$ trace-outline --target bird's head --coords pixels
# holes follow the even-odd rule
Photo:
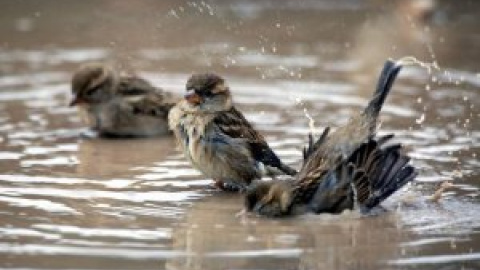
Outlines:
[[[287,181],[254,181],[247,189],[245,197],[245,207],[247,211],[258,213],[256,214],[272,217],[277,217],[286,215],[289,213],[292,203],[293,196],[292,195],[292,187]]]
[[[82,66],[73,76],[71,83],[73,98],[70,104],[70,106],[85,104],[98,104],[109,100],[114,95],[115,87],[117,83],[117,75],[111,68],[99,63],[93,63]]]
[[[204,111],[221,111],[230,109],[232,105],[232,99],[230,90],[223,78],[213,73],[206,73],[202,74],[193,74],[188,80],[186,84],[186,93],[184,97],[187,102],[192,106]]]

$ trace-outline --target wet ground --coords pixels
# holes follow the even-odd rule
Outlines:
[[[399,1],[386,5],[376,1],[190,1],[18,1],[0,2],[0,216],[0,268],[5,269],[480,269],[479,149],[480,145],[479,115],[480,5],[475,1],[439,1],[429,8],[428,1]],[[134,71],[169,91],[181,94],[186,79],[192,72],[215,71],[227,78],[239,108],[266,136],[271,145],[287,163],[298,167],[301,147],[309,130],[307,114],[313,116],[317,128],[340,124],[361,109],[370,96],[378,73],[385,59],[412,56],[425,62],[436,62],[440,68],[431,70],[411,65],[402,71],[383,112],[382,133],[395,132],[421,173],[416,182],[384,204],[392,211],[382,216],[363,218],[355,214],[308,216],[274,220],[252,216],[240,219],[234,215],[242,208],[240,195],[226,194],[208,189],[210,181],[191,169],[170,137],[135,140],[82,139],[78,136],[85,129],[74,109],[68,108],[70,75],[81,63],[92,61],[109,61],[128,73]],[[454,184],[437,204],[427,199],[444,180]]]

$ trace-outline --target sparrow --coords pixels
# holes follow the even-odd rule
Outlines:
[[[376,209],[380,209],[380,203],[396,191],[416,177],[417,173],[413,167],[408,164],[409,158],[401,152],[402,145],[388,143],[394,137],[392,134],[380,137],[376,136],[379,114],[386,98],[401,67],[391,61],[387,61],[381,73],[374,95],[364,110],[349,120],[346,125],[339,127],[332,133],[328,126],[315,142],[311,133],[309,137],[309,141],[303,152],[303,164],[297,175],[292,179],[284,181],[274,181],[255,182],[250,185],[245,194],[245,211],[254,211],[258,214],[273,217],[289,215],[306,212],[323,213],[339,213],[347,209],[360,209],[362,213],[371,213]]]
[[[110,67],[99,63],[90,63],[80,67],[74,74],[71,81],[71,88],[73,96],[69,106],[77,106],[86,123],[101,136],[106,137],[144,137],[168,134],[168,113],[174,104],[174,97],[160,89],[153,86],[144,79],[134,76],[122,76]]]
[[[284,164],[269,146],[263,137],[234,105],[232,99],[232,94],[225,80],[215,73],[193,74],[186,83],[186,93],[183,100],[179,101],[171,110],[169,114],[169,125],[186,157],[196,169],[215,181],[215,186],[221,189],[233,191],[240,191],[250,184],[252,180],[258,179],[267,174],[273,175],[283,173],[289,175],[296,175],[296,170]]]

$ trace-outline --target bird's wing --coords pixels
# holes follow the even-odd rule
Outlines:
[[[331,199],[339,192],[345,192],[345,183],[350,183],[351,175],[344,170],[352,163],[358,167],[365,162],[366,155],[370,155],[373,146],[369,145],[370,148],[358,147],[354,153],[349,156],[344,156],[342,147],[349,147],[348,142],[344,142],[339,139],[338,130],[329,134],[328,126],[314,144],[311,134],[309,137],[309,143],[304,149],[304,159],[302,167],[295,180],[296,186],[296,200],[306,202],[310,201],[312,196],[316,193],[314,201],[326,207],[321,209],[326,210],[329,204],[335,200]],[[387,136],[383,138],[378,139],[383,143],[392,137]]]
[[[411,181],[416,177],[417,173],[414,167],[408,163],[410,158],[401,152],[402,146],[398,144],[383,145],[393,137],[393,135],[387,135],[379,138],[372,138],[367,142],[362,144],[351,156],[347,161],[351,168],[351,181],[355,190],[357,202],[368,210],[376,206],[406,184]]]
[[[388,135],[381,137],[373,138],[359,146],[349,158],[344,160],[330,170],[320,179],[314,195],[309,204],[316,213],[325,212],[337,213],[353,207],[356,203],[364,210],[369,210],[376,206],[406,184],[414,179],[417,174],[414,167],[408,164],[410,159],[399,151],[402,149],[400,144],[383,145],[393,137],[393,135]]]
[[[164,92],[161,89],[157,88],[152,85],[147,81],[139,77],[131,76],[124,76],[120,78],[120,79],[117,91],[118,94],[124,96],[130,96],[143,95],[151,93],[160,93]]]
[[[303,158],[304,162],[324,143],[329,133],[330,129],[330,127],[326,127],[323,131],[319,138],[314,143],[314,135],[311,133],[308,134],[308,144],[303,149]]]
[[[221,131],[227,135],[232,138],[241,138],[246,140],[250,143],[257,144],[262,144],[267,145],[262,135],[254,129],[252,125],[246,119],[243,114],[236,109],[233,106],[230,110],[221,112],[216,115],[213,121],[215,125],[219,127]]]
[[[306,199],[311,210],[316,213],[339,213],[346,209],[351,209],[353,205],[354,194],[351,188],[351,180],[350,167],[345,163],[341,163],[334,169],[329,171],[322,176],[317,188],[308,191],[312,192],[311,197]]]
[[[257,131],[253,127],[243,115],[243,114],[233,107],[230,110],[222,112],[216,115],[213,122],[220,130],[221,132],[230,137],[236,139],[242,139],[246,141],[250,148],[250,151],[254,159],[264,164],[265,165],[277,168],[288,174],[292,173],[286,172],[288,170],[269,146],[262,135]]]
[[[145,80],[137,77],[122,77],[118,89],[118,94],[122,95],[124,101],[134,114],[151,116],[156,117],[167,118],[169,110],[174,106],[173,99],[170,94],[166,93],[161,89],[155,87]]]
[[[141,98],[133,99],[126,99],[129,106],[134,114],[164,118],[162,119],[167,119],[169,111],[174,105],[174,103],[167,102],[162,94],[154,93],[151,93],[141,96]]]
[[[340,188],[334,183],[343,182],[345,178],[343,174],[341,175],[334,174],[336,168],[344,163],[348,157],[342,156],[341,144],[337,144],[338,138],[335,137],[338,132],[330,132],[330,127],[326,127],[315,142],[313,135],[309,133],[307,145],[303,149],[303,161],[301,169],[295,178],[295,184],[294,201],[306,203],[315,195],[317,189],[322,189],[326,191],[320,195],[323,197],[315,199],[324,203],[331,196],[335,196],[339,192],[345,192],[344,185]],[[325,190],[328,186],[328,192]]]

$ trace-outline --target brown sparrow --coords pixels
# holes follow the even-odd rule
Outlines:
[[[309,144],[304,150],[304,159],[302,167],[298,174],[290,181],[262,182],[254,183],[247,189],[245,201],[246,210],[269,216],[280,216],[308,210],[317,213],[337,213],[359,206],[364,213],[369,212],[397,190],[415,178],[416,174],[415,169],[408,164],[409,158],[400,153],[401,145],[384,146],[393,136],[374,137],[378,123],[378,116],[384,102],[401,67],[389,60],[385,65],[380,77],[374,96],[364,111],[351,118],[346,125],[338,128],[332,133],[328,127],[314,144],[311,134],[309,138]]]
[[[111,68],[102,64],[93,63],[82,66],[73,76],[71,84],[73,96],[70,106],[78,106],[88,125],[102,136],[111,137],[139,137],[169,134],[168,125],[168,112],[173,106],[172,97],[160,89],[156,88],[144,79],[133,76],[121,76]]]
[[[271,149],[261,134],[249,123],[241,112],[237,110],[233,104],[231,92],[224,79],[217,75],[208,73],[192,75],[187,81],[185,99],[176,104],[171,110],[169,116],[169,126],[174,133],[185,155],[189,159],[193,166],[202,172],[206,176],[213,179],[219,188],[230,190],[242,190],[254,179],[260,179],[264,173],[277,173],[281,172],[290,175],[294,175],[296,171],[283,163]]]

